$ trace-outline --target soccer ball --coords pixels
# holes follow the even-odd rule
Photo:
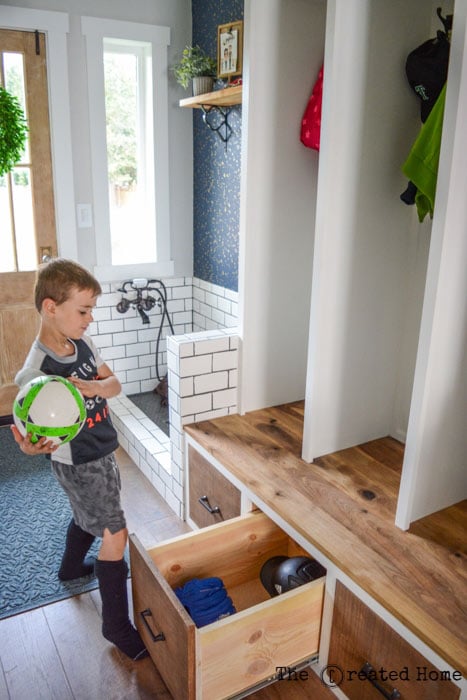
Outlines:
[[[30,433],[33,444],[43,437],[57,445],[68,442],[75,438],[84,425],[86,418],[86,409],[83,397],[77,388],[68,380],[62,377],[45,375],[35,378],[23,385],[14,401],[13,408],[13,416],[16,427],[23,436]]]

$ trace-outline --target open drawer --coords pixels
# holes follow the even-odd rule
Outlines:
[[[271,557],[280,555],[297,556],[306,553],[261,511],[253,512],[173,539],[148,550],[144,549],[135,534],[130,536],[130,554],[135,622],[158,669],[175,700],[219,700],[231,697],[274,677],[280,667],[297,665],[314,656],[318,650],[320,628],[324,594],[324,576],[272,599],[262,585],[259,576],[263,563]],[[202,578],[220,576],[237,610],[235,614],[200,628],[196,626],[172,590],[193,578]]]

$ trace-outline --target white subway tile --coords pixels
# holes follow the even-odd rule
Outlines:
[[[166,501],[169,506],[178,517],[183,518],[183,512],[182,503],[168,490],[166,496]]]
[[[155,365],[155,357],[153,353],[148,352],[149,350],[145,351],[149,354],[138,354],[138,363],[140,367],[151,367]],[[128,353],[129,356],[133,353]],[[159,363],[159,367],[160,369],[160,365]]]
[[[140,381],[140,392],[138,393],[145,393],[150,392],[154,390],[158,382],[156,378],[152,376],[152,368],[149,368],[151,376],[149,379],[143,380]]]
[[[238,324],[238,318],[235,316],[230,316],[226,313],[224,316],[224,326],[227,328],[235,328]]]
[[[237,399],[237,389],[228,389],[223,391],[214,392],[212,396],[212,405],[213,409],[221,408],[236,405]]]
[[[106,361],[112,359],[120,358],[125,357],[126,353],[126,346],[112,346],[110,347],[102,348],[101,352],[102,358]]]
[[[228,384],[229,388],[234,388],[238,386],[238,371],[239,370],[235,369],[233,370],[229,370],[229,379]]]
[[[141,368],[139,369],[131,370],[127,370],[127,381],[133,381],[147,379],[149,378],[149,368]]]
[[[180,413],[182,417],[190,414],[194,414],[212,409],[212,398],[211,394],[203,394],[198,396],[188,397],[181,400],[181,408]]]
[[[102,321],[98,323],[98,329],[99,335],[109,333],[113,334],[123,332],[124,328],[123,320],[111,320],[107,321]]]
[[[229,350],[229,338],[221,336],[221,337],[212,339],[200,340],[195,343],[195,355],[199,355],[211,353],[221,352]]]
[[[186,282],[186,279],[191,279],[189,278],[180,277],[176,278],[168,278],[163,280],[164,284],[168,291],[171,287],[175,287],[190,286],[190,282]]]
[[[212,309],[213,308],[204,303],[200,303],[199,312],[201,314],[208,319],[212,318],[211,317]]]
[[[182,397],[192,396],[195,392],[194,389],[194,377],[183,377],[185,378],[180,378],[178,395]],[[205,376],[211,376],[209,375],[202,375]]]
[[[168,351],[167,354],[167,366],[169,370],[178,374],[179,372],[179,366],[180,360],[178,354],[177,355],[172,352]]]
[[[124,329],[126,331],[137,331],[141,329],[142,324],[140,316],[127,316],[123,319]]]
[[[179,345],[179,353],[180,357],[191,357],[195,354],[194,349],[194,344],[191,342],[185,342],[185,343]]]
[[[228,300],[222,297],[219,297],[217,301],[217,308],[222,311],[228,314],[231,314],[232,303]]]
[[[97,307],[93,310],[93,314],[94,323],[109,320],[111,320],[111,309],[108,307],[103,307],[97,308]]]
[[[224,371],[225,372],[216,372],[211,374],[198,376],[194,378],[194,386],[196,395],[208,392],[215,392],[223,389],[227,389],[229,385],[228,380],[228,372]]]
[[[209,318],[206,318],[205,324],[206,328],[206,330],[214,330],[219,328],[219,323]]]
[[[206,420],[210,420],[228,415],[229,411],[227,407],[214,410],[195,415],[193,422],[200,422]]]
[[[118,358],[114,360],[114,371],[120,371],[125,370],[134,369],[138,368],[138,357],[132,357],[126,358]]]
[[[225,288],[224,290],[224,294],[226,298],[232,300],[230,301],[238,302],[238,292]]]
[[[213,321],[217,323],[219,327],[220,327],[224,326],[225,322],[225,316],[224,312],[219,310],[220,309],[213,308],[212,310],[211,317]]]
[[[134,343],[138,341],[137,332],[133,331],[117,333],[113,334],[113,345],[124,345]]]
[[[212,355],[200,355],[202,356],[180,358],[180,376],[182,377],[199,375],[208,373],[212,371]],[[228,354],[227,352],[222,354]]]
[[[192,295],[192,290],[191,286],[178,286],[172,288],[172,300],[180,299],[184,299]],[[172,306],[168,309],[171,310]]]
[[[213,307],[217,307],[217,301],[218,297],[214,294],[211,292],[206,291],[205,296],[205,300],[206,304],[208,304]]]
[[[228,369],[236,369],[238,366],[238,352],[235,350],[225,352],[213,354],[213,371],[225,370]]]
[[[146,355],[150,352],[150,346],[149,341],[145,343],[130,343],[126,345],[126,353],[127,357],[135,356],[140,357]]]
[[[164,501],[166,498],[166,487],[164,483],[158,474],[154,471],[152,471],[151,476],[151,482],[160,495],[164,498]]]
[[[191,323],[192,321],[192,315],[191,311],[179,311],[181,312],[177,312],[172,315],[172,321],[174,325],[178,324],[182,324]]]
[[[193,287],[193,299],[197,301],[198,302],[204,303],[205,301],[205,291],[197,287]]]

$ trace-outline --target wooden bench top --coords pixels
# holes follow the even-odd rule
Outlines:
[[[417,522],[406,533],[394,525],[404,446],[393,438],[387,437],[321,457],[310,465],[301,459],[303,427],[303,401],[244,414],[233,415],[185,426],[186,432],[255,495],[400,621],[455,669],[467,676],[467,576],[466,553],[467,500]]]

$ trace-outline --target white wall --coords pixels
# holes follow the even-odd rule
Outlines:
[[[318,159],[318,153],[304,147],[299,140],[302,117],[323,59],[325,3],[299,0],[245,0],[245,85],[242,134],[242,172],[240,228],[239,299],[240,334],[242,338],[240,408],[242,412],[303,398],[305,387],[307,338]]]
[[[465,273],[467,260],[467,200],[465,196],[465,184],[467,176],[465,123],[467,119],[467,0],[457,0],[453,31],[437,189],[424,304],[410,418],[396,519],[396,524],[405,530],[416,519],[460,501],[467,496],[467,434],[465,428],[467,409],[467,355],[466,350],[467,328],[467,278]]]
[[[126,2],[119,0],[82,0],[78,3],[74,0],[7,0],[0,5],[70,13],[70,33],[68,39],[69,79],[74,186],[73,199],[75,203],[90,203],[96,205],[92,198],[90,139],[88,117],[86,66],[84,42],[80,32],[80,19],[83,15],[154,24],[170,27],[171,43],[168,53],[169,66],[175,62],[177,56],[191,39],[191,0],[159,0],[153,3],[146,0],[133,0]],[[192,276],[192,122],[190,110],[181,110],[178,106],[179,99],[184,96],[170,75],[169,86],[169,138],[170,186],[171,257],[175,262],[174,276]],[[70,230],[70,236],[77,236],[76,246],[80,262],[91,269],[96,263],[96,252],[95,239],[99,232],[92,228]]]
[[[424,284],[427,246],[414,243],[414,208],[403,204],[398,197],[407,185],[401,169],[420,127],[419,104],[411,91],[405,76],[405,61],[409,52],[431,36],[431,14],[422,0],[408,4],[403,0],[388,3],[365,0],[328,0],[328,9],[323,106],[323,130],[318,192],[318,204],[311,312],[304,457],[310,461],[320,455],[395,432],[405,433],[412,382],[421,312],[420,299]],[[430,236],[430,222],[416,228],[415,236]]]

